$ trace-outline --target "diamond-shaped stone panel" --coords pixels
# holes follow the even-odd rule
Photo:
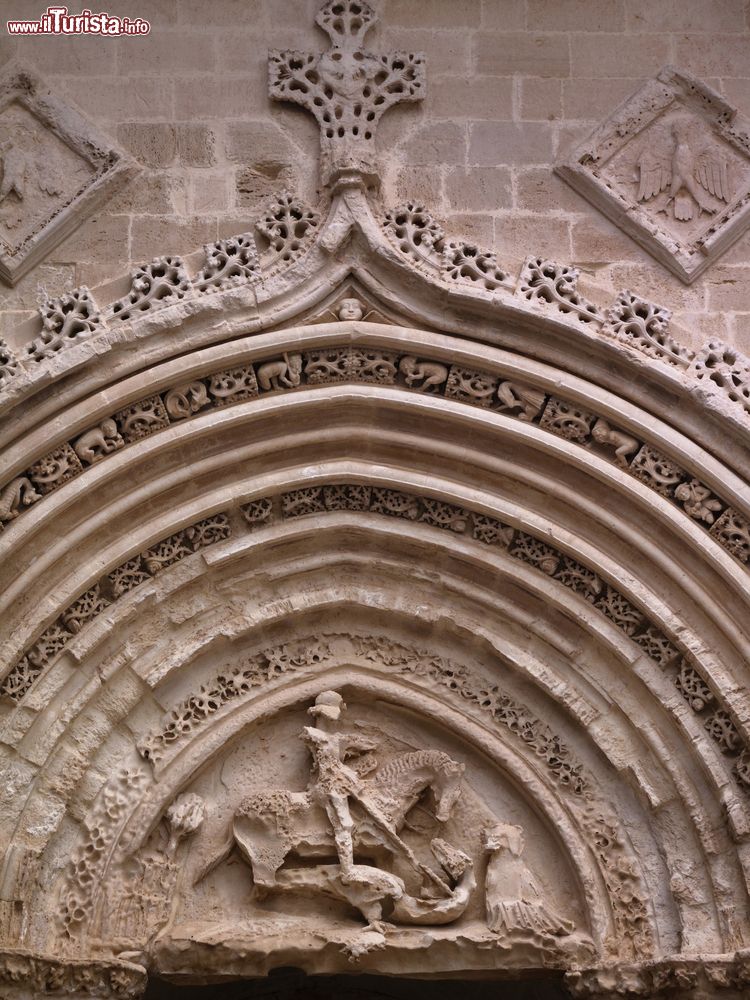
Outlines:
[[[738,117],[737,110],[702,82],[668,66],[621,105],[613,114],[567,157],[556,164],[556,172],[670,270],[689,284],[750,226],[750,123]]]
[[[14,64],[0,76],[0,277],[11,285],[40,261],[108,197],[125,180],[136,171],[133,162],[104,135],[70,106],[50,92],[42,80]]]

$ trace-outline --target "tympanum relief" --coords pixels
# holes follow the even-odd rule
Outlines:
[[[512,966],[516,954],[554,963],[586,951],[589,940],[581,927],[580,905],[564,860],[553,861],[554,841],[509,790],[497,796],[497,782],[477,772],[478,755],[449,736],[444,740],[394,706],[334,690],[322,690],[312,701],[286,710],[239,739],[214,767],[175,800],[141,849],[115,866],[108,877],[102,931],[118,943],[120,957],[146,959],[167,974],[260,974],[283,963],[319,971],[358,965],[387,968],[389,951],[397,967],[419,971],[430,949],[448,949],[437,963],[448,969],[452,947],[469,948],[476,968]],[[523,833],[534,843],[532,851],[524,851]]]

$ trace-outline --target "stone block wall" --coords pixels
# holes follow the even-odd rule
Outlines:
[[[744,0],[373,0],[382,20],[368,38],[371,50],[418,49],[427,54],[428,96],[422,104],[397,106],[383,118],[377,137],[385,161],[384,200],[389,205],[411,197],[425,202],[449,232],[497,249],[501,263],[514,270],[529,253],[576,264],[582,270],[581,291],[597,303],[608,304],[617,290],[628,286],[673,310],[682,340],[695,346],[716,335],[750,354],[750,232],[688,289],[551,173],[556,154],[577,140],[668,62],[697,75],[750,115],[750,5]],[[66,284],[95,286],[123,276],[132,267],[163,253],[189,253],[210,240],[245,231],[259,206],[274,192],[288,186],[310,200],[316,199],[318,129],[303,109],[271,102],[267,94],[267,50],[272,47],[322,51],[327,39],[313,24],[318,0],[114,0],[103,5],[110,13],[150,19],[149,37],[58,37],[10,39],[2,24],[0,62],[16,59],[39,73],[138,160],[144,171],[12,290],[0,285],[0,317],[5,335],[34,312],[38,284],[57,294]],[[45,0],[5,0],[2,18],[38,18]]]

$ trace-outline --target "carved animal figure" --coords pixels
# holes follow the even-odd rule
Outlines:
[[[728,203],[732,195],[728,173],[728,162],[715,145],[698,149],[699,138],[691,132],[691,123],[685,119],[677,119],[672,123],[671,130],[662,140],[650,143],[643,150],[637,164],[639,176],[638,201],[648,201],[668,189],[668,198],[655,206],[657,211],[665,211],[672,201],[675,220],[688,221],[693,218],[696,205],[699,214],[703,212],[711,214],[719,209],[721,201]]]
[[[92,464],[122,446],[123,442],[118,433],[117,425],[113,419],[107,418],[96,427],[83,434],[74,444],[74,449],[80,460]]]
[[[518,415],[520,419],[527,421],[533,420],[541,410],[546,397],[544,392],[529,386],[504,380],[498,387],[497,394],[502,409],[514,410],[521,408],[522,412]]]
[[[421,382],[421,390],[428,390],[434,386],[438,386],[446,382],[448,375],[447,367],[438,363],[418,360],[415,356],[404,356],[399,363],[399,369],[404,376],[407,385],[412,386]]]
[[[717,512],[721,510],[722,504],[717,498],[712,495],[710,489],[696,480],[692,480],[688,483],[680,483],[675,490],[675,496],[683,505],[687,513],[692,517],[698,520],[702,520],[709,524],[713,524]]]
[[[592,428],[592,436],[597,443],[609,445],[615,447],[615,460],[621,467],[628,467],[629,459],[640,447],[640,441],[610,426],[604,419],[599,418]]]
[[[290,388],[299,386],[301,381],[302,357],[299,353],[288,354],[284,353],[283,360],[266,362],[258,368],[257,376],[260,387],[267,391],[273,389]]]
[[[41,499],[41,495],[36,491],[28,478],[24,477],[19,477],[8,484],[0,493],[0,523],[8,522],[18,516],[22,508],[31,504]]]
[[[326,813],[309,791],[271,790],[252,794],[242,802],[235,815],[230,838],[219,855],[201,877],[227,856],[235,842],[251,866],[255,885],[271,890],[275,886],[277,873],[290,851],[307,858],[336,856],[336,845]],[[407,814],[427,788],[431,789],[436,803],[435,815],[439,822],[447,821],[460,794],[464,765],[454,762],[444,751],[420,750],[399,755],[387,764],[370,780],[363,782],[362,802],[371,805],[396,835],[402,829]],[[354,807],[356,815],[352,835],[355,850],[365,851],[370,858],[376,852],[388,851],[391,846],[384,831],[369,818],[365,809]]]

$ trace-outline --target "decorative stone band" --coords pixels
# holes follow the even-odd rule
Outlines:
[[[750,360],[720,341],[710,341],[696,354],[680,344],[667,333],[671,312],[624,290],[606,311],[585,300],[576,288],[578,269],[538,257],[528,257],[517,281],[499,265],[493,252],[450,239],[425,207],[412,201],[386,213],[382,223],[383,235],[410,265],[449,286],[461,285],[474,288],[494,299],[498,294],[525,301],[563,321],[585,325],[657,362],[681,369],[688,379],[706,386],[750,414]],[[206,245],[204,267],[191,278],[181,257],[161,257],[134,270],[129,294],[100,310],[85,287],[46,300],[40,308],[42,332],[22,349],[0,343],[0,392],[18,376],[77,343],[107,332],[112,326],[183,301],[196,300],[210,293],[269,281],[280,270],[309,252],[325,229],[319,214],[285,191],[272,198],[255,222],[254,231]]]
[[[745,1000],[750,994],[750,951],[745,950],[725,955],[687,956],[678,955],[672,958],[568,972],[565,981],[573,997],[582,1000],[624,1000],[628,998],[643,998],[647,1000],[737,1000]]]
[[[120,998],[130,1000],[143,996],[146,986],[146,971],[140,966],[120,960],[63,960],[26,951],[1,951],[0,956],[0,994],[4,1000],[27,1000],[32,997],[51,996],[63,996],[73,1000],[79,997],[93,997],[97,1000],[108,998]]]
[[[241,699],[252,698],[257,691],[284,682],[291,675],[325,664],[362,662],[386,667],[431,690],[440,687],[465,710],[467,706],[489,718],[494,726],[509,733],[522,750],[544,763],[549,777],[568,801],[598,858],[611,899],[618,951],[627,950],[640,955],[651,953],[653,942],[649,924],[647,899],[630,846],[613,813],[597,793],[596,782],[560,736],[522,704],[481,675],[443,657],[378,635],[323,634],[269,648],[225,667],[214,678],[168,712],[160,727],[138,742],[138,750],[153,766],[184,740],[194,736],[211,717]],[[63,896],[62,923],[67,937],[81,937],[96,917],[98,889],[104,879],[107,861],[126,821],[129,801],[141,794],[147,779],[143,772],[125,771],[109,780],[84,823],[88,834],[74,851]]]
[[[285,492],[275,497],[262,497],[239,506],[243,521],[252,531],[278,521],[342,510],[402,518],[463,536],[481,544],[499,547],[579,594],[643,650],[670,677],[728,761],[741,788],[750,792],[750,752],[711,679],[703,676],[691,657],[649,620],[647,609],[639,608],[593,570],[528,533],[504,524],[491,516],[428,497],[362,484],[333,483]],[[120,597],[172,565],[206,547],[231,536],[229,515],[224,511],[173,534],[112,570],[66,609],[8,673],[0,685],[0,695],[19,703],[40,675],[64,649],[78,631]]]
[[[678,506],[742,563],[750,564],[750,522],[692,474],[654,447],[614,427],[594,412],[520,382],[504,380],[491,373],[372,347],[335,346],[298,353],[294,352],[210,374],[137,401],[101,420],[98,425],[49,452],[0,490],[0,529],[54,490],[123,447],[209,409],[251,400],[267,393],[333,384],[360,383],[387,385],[443,397],[498,412],[526,422],[534,422],[551,433],[596,451]]]

